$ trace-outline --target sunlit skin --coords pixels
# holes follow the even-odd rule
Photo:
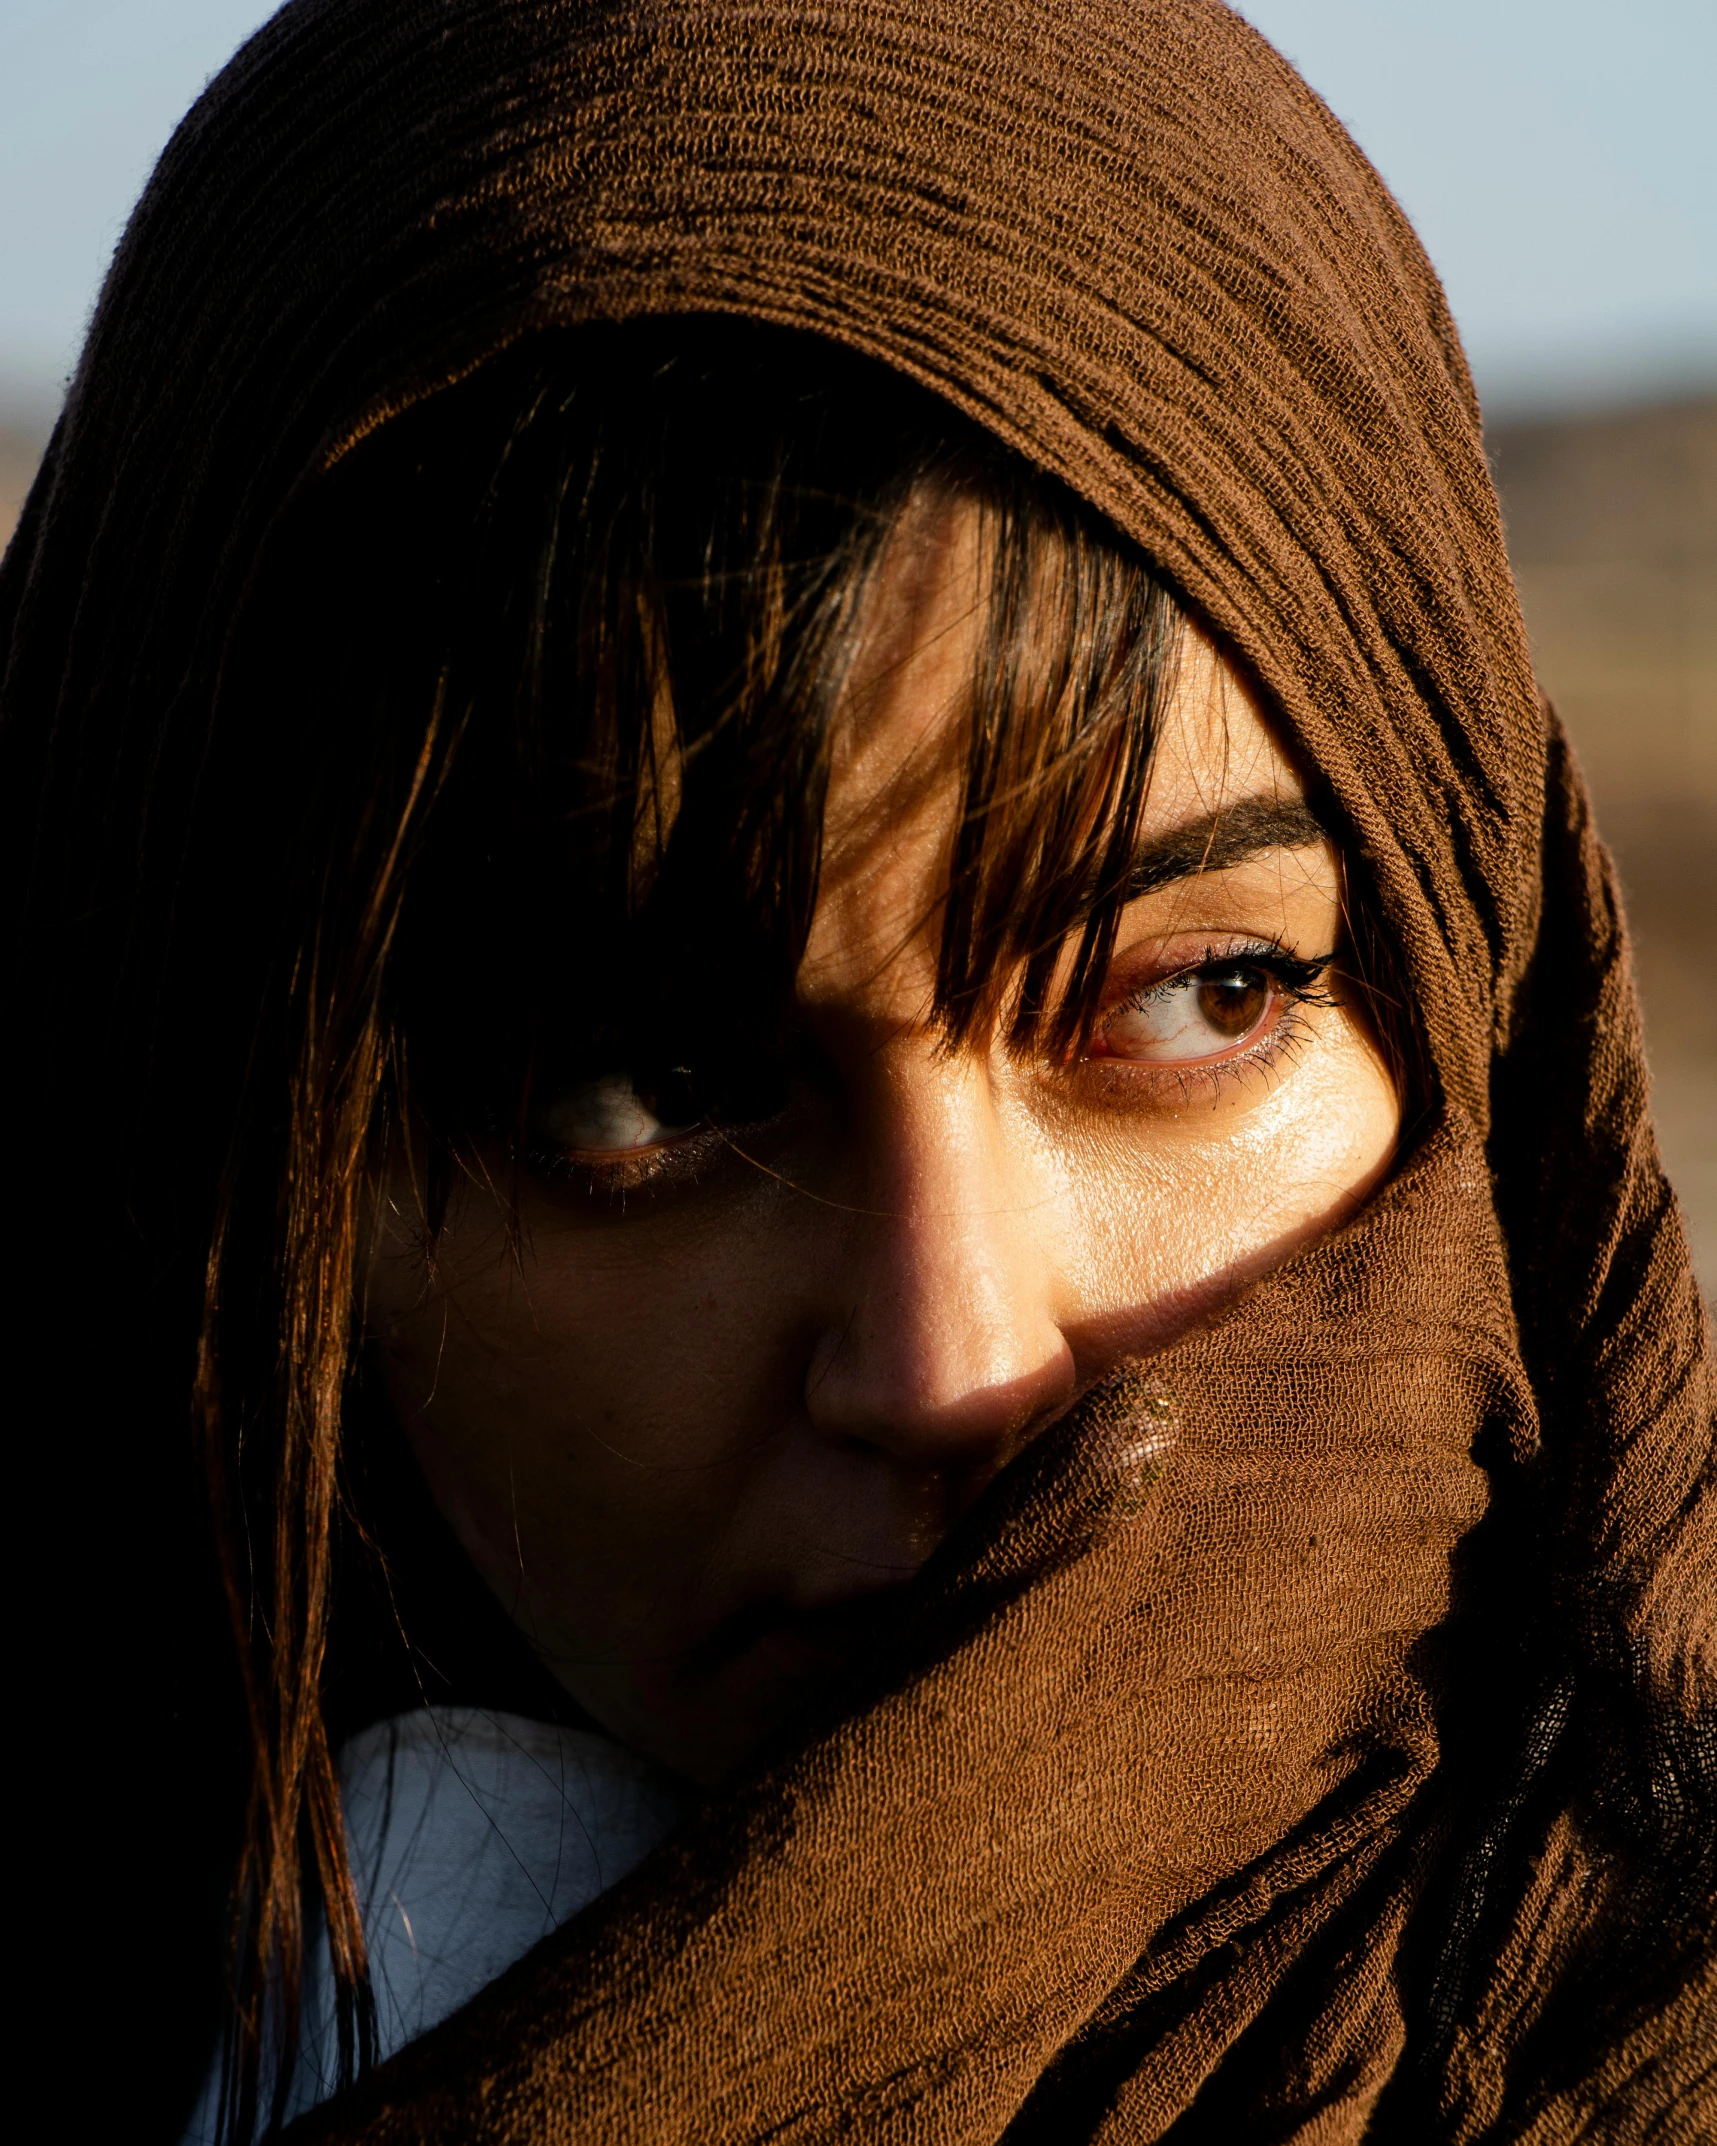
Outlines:
[[[938,912],[962,755],[958,709],[977,631],[974,544],[966,511],[928,505],[906,518],[885,562],[837,729],[823,887],[797,989],[816,1072],[773,1123],[732,1132],[660,1129],[619,1080],[550,1101],[544,1120],[578,1165],[626,1185],[624,1200],[575,1178],[522,1181],[523,1255],[509,1249],[503,1204],[474,1179],[460,1192],[430,1269],[405,1168],[387,1201],[366,1300],[373,1350],[432,1491],[473,1562],[568,1692],[613,1734],[695,1780],[715,1781],[744,1760],[863,1637],[866,1597],[907,1582],[993,1475],[1120,1359],[1156,1347],[1362,1203],[1388,1170],[1399,1131],[1399,1101],[1337,960],[1300,997],[1241,957],[1264,948],[1308,964],[1339,954],[1342,863],[1312,828],[1223,869],[1184,872],[1126,908],[1093,1048],[1057,1062],[1012,1052],[998,1035],[951,1054],[930,1018]],[[1192,634],[1154,763],[1143,846],[1247,804],[1303,804],[1301,779],[1243,684]]]

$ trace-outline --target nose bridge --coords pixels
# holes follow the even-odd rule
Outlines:
[[[1054,1316],[1053,1282],[1033,1208],[1040,1195],[1018,1147],[1007,1139],[983,1053],[947,1053],[923,1032],[894,1038],[876,1052],[857,1086],[865,1174],[862,1206],[806,1383],[809,1410],[820,1427],[881,1447],[910,1467],[993,1472],[1072,1391],[1072,1356]]]

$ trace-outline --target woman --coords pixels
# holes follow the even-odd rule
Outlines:
[[[1650,1133],[1624,938],[1567,749],[1534,693],[1464,367],[1434,278],[1391,202],[1327,113],[1244,25],[1216,5],[767,8],[297,0],[245,49],[184,125],[135,217],[5,574],[7,796],[15,812],[30,1347],[63,1369],[33,1499],[85,1517],[49,1683],[68,1738],[104,1663],[102,1729],[137,1786],[55,1814],[68,1900],[126,1897],[147,1958],[116,2027],[127,2128],[179,2135],[215,2041],[224,2051],[197,2120],[342,2138],[1700,2138],[1713,2114],[1710,1342]],[[467,1893],[420,1941],[423,1843]]]

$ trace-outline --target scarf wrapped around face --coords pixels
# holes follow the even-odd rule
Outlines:
[[[1255,32],[1210,0],[298,0],[243,50],[179,130],[128,232],[3,582],[9,780],[46,763],[92,770],[195,743],[223,628],[286,501],[375,428],[538,328],[664,314],[734,314],[828,336],[916,378],[1081,495],[1145,550],[1260,680],[1402,947],[1440,1088],[1435,1122],[1373,1208],[1185,1340],[1105,1385],[1003,1478],[926,1571],[886,1649],[826,1720],[458,2014],[300,2127],[326,2141],[996,2141],[1693,2140],[1716,2135],[1712,1399],[1709,1333],[1652,1136],[1624,925],[1567,746],[1534,687],[1468,376],[1437,281],[1400,213],[1338,124]],[[138,857],[102,848],[99,811],[53,795],[29,806],[37,879],[122,901]]]

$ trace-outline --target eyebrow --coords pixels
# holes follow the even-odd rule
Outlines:
[[[1204,872],[1225,870],[1273,849],[1305,849],[1328,839],[1328,830],[1304,802],[1260,794],[1238,800],[1144,844],[1137,853],[1127,883],[1127,899],[1134,899],[1175,881]]]

